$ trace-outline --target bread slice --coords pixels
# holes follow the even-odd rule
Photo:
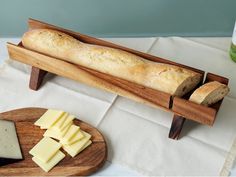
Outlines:
[[[209,82],[203,85],[194,91],[192,95],[191,95],[189,100],[193,102],[207,106],[211,105],[217,102],[222,99],[227,95],[229,91],[229,87],[226,85],[216,81],[211,81],[213,82]]]
[[[178,96],[182,96],[191,90],[201,81],[201,74],[183,68],[171,65],[160,63],[150,61],[135,55],[122,50],[101,46],[84,43],[66,34],[59,31],[47,29],[36,29],[25,33],[23,36],[22,41],[24,47],[59,59],[83,66],[92,69],[123,79],[148,87],[154,89]]]

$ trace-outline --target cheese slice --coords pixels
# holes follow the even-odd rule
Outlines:
[[[33,157],[32,160],[40,167],[46,172],[48,172],[56,165],[65,157],[65,154],[60,151],[56,151],[58,152],[47,162],[46,163],[41,161],[41,160],[36,157]]]
[[[75,118],[75,116],[73,115],[69,115],[66,119],[64,123],[60,128],[60,131],[63,131],[68,125],[72,125],[73,121]]]
[[[43,136],[45,137],[49,137],[59,140],[63,139],[62,138],[66,133],[69,129],[73,122],[69,122],[71,123],[66,126],[68,127],[66,127],[61,131],[55,130],[50,128],[46,130]]]
[[[85,149],[90,145],[92,144],[92,141],[90,139],[83,147],[81,150],[80,152],[79,150],[79,153]]]
[[[79,152],[78,150],[78,153],[76,154],[78,154],[88,147],[88,146],[92,144],[92,141],[90,139],[82,148]]]
[[[83,150],[84,146],[86,146],[86,145],[89,141],[91,137],[91,135],[83,131],[82,131],[85,137],[75,143],[74,143],[70,145],[64,145],[62,146],[65,151],[73,157],[74,157]]]
[[[61,138],[60,143],[63,144],[68,144],[68,143],[77,133],[80,129],[80,127],[75,125],[71,125],[70,127],[64,136]]]
[[[62,145],[56,141],[48,137],[44,137],[44,138],[39,141],[41,142],[39,142],[31,149],[29,153],[34,156],[41,161],[44,162],[44,163],[49,161],[57,152],[61,147]]]
[[[66,132],[67,133],[71,126],[72,126],[73,122],[71,121],[63,130],[59,132],[61,137],[61,138],[65,136]]]
[[[14,122],[12,121],[4,120],[0,120],[0,166],[6,165],[12,163],[19,161],[23,159],[21,151],[19,142],[18,141],[17,135]]]
[[[49,110],[46,111],[34,124],[41,127],[42,129],[46,129],[52,126],[55,122],[59,120],[61,116],[64,116],[62,115],[66,112],[62,111],[49,109]]]
[[[50,128],[54,130],[60,131],[60,129],[64,124],[64,123],[69,115],[68,113],[64,113],[62,117],[61,115],[61,118],[56,122],[54,123],[56,124],[52,124],[54,125]]]
[[[56,130],[51,128],[47,129],[43,135],[45,137],[49,137],[59,140],[61,140],[70,128],[72,123],[71,121],[71,124],[68,124],[63,131]]]
[[[45,137],[49,137],[59,140],[62,138],[60,132],[56,131],[57,130],[47,129],[43,135]]]
[[[78,131],[75,135],[76,136],[74,136],[68,141],[64,142],[65,146],[67,143],[69,145],[74,143],[82,139],[83,137],[84,139],[84,135],[82,131]]]

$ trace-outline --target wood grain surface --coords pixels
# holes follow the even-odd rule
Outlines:
[[[107,158],[107,148],[106,143],[103,136],[97,129],[86,123],[77,119],[73,122],[77,125],[81,127],[81,129],[91,134],[92,138],[91,139],[93,143],[87,148],[75,157],[73,158],[69,156],[66,152],[61,149],[67,156],[48,173],[45,172],[32,161],[32,157],[29,153],[29,150],[42,139],[44,131],[46,130],[42,130],[38,127],[33,124],[46,110],[42,108],[22,108],[24,109],[19,109],[2,113],[0,113],[0,119],[11,120],[15,122],[17,133],[23,154],[24,160],[17,163],[11,164],[4,166],[0,167],[0,175],[3,176],[77,176],[88,175],[93,173],[102,167],[105,162]]]

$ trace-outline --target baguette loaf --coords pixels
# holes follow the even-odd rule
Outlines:
[[[213,81],[208,83],[207,83],[203,85],[194,91],[192,95],[191,95],[189,100],[193,102],[207,106],[211,105],[217,102],[222,99],[228,94],[229,90],[228,86],[219,82],[215,81]]]
[[[87,44],[80,41],[66,34],[59,31],[47,29],[36,29],[25,33],[23,36],[22,41],[24,47],[50,56],[76,64],[108,74],[123,79],[154,89],[168,93],[177,96],[182,96],[191,90],[200,82],[201,76],[200,74],[177,66],[153,62],[140,57],[122,50],[102,46]]]

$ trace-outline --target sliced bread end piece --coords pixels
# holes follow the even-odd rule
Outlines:
[[[222,99],[227,95],[229,91],[229,87],[228,86],[217,81],[211,81],[213,82],[209,82],[203,85],[194,91],[192,95],[191,95],[189,100],[196,103],[207,106],[211,105],[217,102]]]

